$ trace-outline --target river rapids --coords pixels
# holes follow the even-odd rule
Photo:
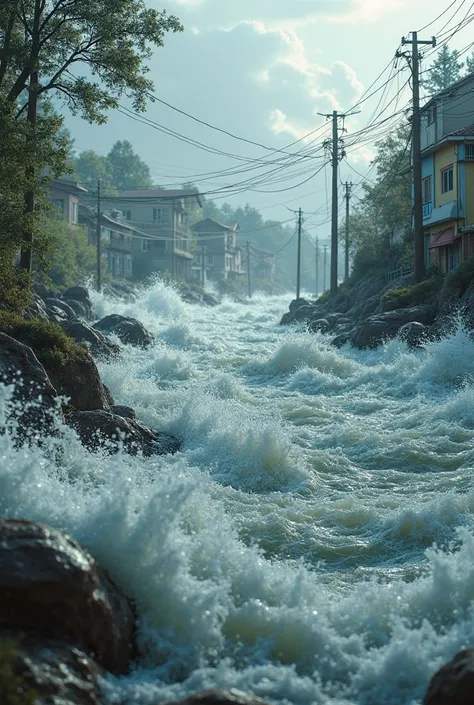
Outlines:
[[[56,466],[38,449],[15,450],[8,435],[0,437],[0,515],[37,521],[65,530],[86,546],[137,605],[140,616],[139,641],[145,656],[129,676],[104,681],[105,702],[116,705],[156,705],[208,687],[235,687],[274,702],[301,705],[410,705],[420,702],[432,673],[461,649],[474,646],[474,480],[474,343],[460,326],[451,337],[414,353],[397,341],[375,351],[335,350],[326,336],[278,325],[290,297],[254,297],[247,305],[226,301],[212,310],[184,304],[174,290],[158,282],[130,304],[93,296],[97,316],[115,313],[137,317],[158,339],[148,351],[127,347],[120,362],[100,363],[100,373],[119,403],[134,407],[141,422],[182,439],[182,451],[175,456],[143,459],[120,454],[108,457],[87,452],[70,429],[65,431],[61,464]],[[8,387],[0,389],[0,414],[9,398]]]

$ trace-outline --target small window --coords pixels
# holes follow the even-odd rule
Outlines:
[[[123,210],[122,212],[125,219],[129,221],[133,220],[132,219],[131,214],[131,210]]]
[[[78,223],[78,203],[73,201],[72,204],[72,210],[71,215],[72,223]]]
[[[432,124],[436,122],[437,116],[437,109],[436,105],[429,109],[427,114],[428,120],[428,125]]]
[[[422,192],[423,204],[425,204],[431,202],[431,176],[426,178],[425,178],[422,183]]]
[[[213,255],[208,255],[207,257],[207,261],[208,265],[213,265],[214,263]]]
[[[196,255],[196,260],[197,264],[201,264],[201,255]]]
[[[465,147],[465,160],[468,161],[474,161],[474,144],[466,144]]]
[[[153,221],[156,222],[162,222],[164,218],[164,212],[163,208],[154,208],[153,211]]]
[[[141,248],[143,252],[147,252],[151,250],[152,242],[150,239],[142,239],[141,242]]]
[[[52,201],[55,208],[60,211],[60,213],[64,215],[64,200],[62,199],[56,199]]]
[[[454,176],[453,167],[451,166],[446,169],[442,171],[441,175],[442,179],[442,193],[447,193],[454,190]]]

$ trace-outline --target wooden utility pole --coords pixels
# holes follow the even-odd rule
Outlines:
[[[316,239],[316,250],[315,271],[315,292],[316,298],[318,297],[319,283],[319,241],[317,236]]]
[[[349,278],[349,235],[350,231],[349,220],[349,207],[350,199],[351,195],[352,183],[346,182],[345,187],[346,212],[345,229],[345,280],[347,281]]]
[[[102,291],[101,290],[101,189],[100,178],[97,183],[97,215],[96,232],[96,236],[97,244],[96,242],[97,254],[97,261],[96,265],[97,269],[96,276],[96,287],[98,292]]]
[[[327,291],[326,290],[326,283],[327,263],[327,244],[325,244],[324,247],[323,269],[323,292]]]
[[[411,61],[413,92],[412,148],[413,172],[414,226],[414,261],[415,277],[417,281],[421,281],[425,271],[422,191],[421,139],[420,106],[420,60],[419,45],[427,45],[436,46],[436,38],[432,36],[431,40],[418,40],[418,32],[412,32],[412,40],[402,37],[401,46],[412,45]],[[407,55],[397,51],[396,57]]]
[[[202,288],[204,288],[205,284],[205,247],[206,246],[202,245],[201,252],[202,252],[201,257],[201,278]]]
[[[247,254],[247,263],[248,285],[248,295],[249,299],[250,299],[252,295],[251,283],[251,279],[250,258],[250,244],[251,244],[248,240],[246,244]]]
[[[301,277],[301,247],[302,225],[302,210],[303,209],[299,208],[298,215],[298,234],[297,257],[297,276],[296,295],[296,299],[300,299]]]
[[[25,211],[27,215],[31,220],[27,223],[24,238],[24,242],[21,248],[20,261],[20,268],[25,270],[31,274],[32,266],[33,238],[33,220],[36,205],[34,188],[35,168],[33,162],[26,168],[26,174],[27,178],[30,183],[25,194]],[[30,76],[27,113],[27,122],[35,129],[37,121],[38,83],[38,71],[33,71]]]

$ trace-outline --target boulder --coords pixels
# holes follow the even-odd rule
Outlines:
[[[61,325],[64,331],[78,343],[86,343],[94,357],[102,357],[106,359],[115,358],[119,356],[121,351],[120,347],[109,340],[101,333],[85,323],[85,322],[78,319],[64,321]]]
[[[67,318],[75,318],[76,314],[69,304],[62,300],[55,298],[49,298],[45,300],[45,302],[47,308],[55,307],[61,309],[65,313]]]
[[[49,320],[48,315],[44,306],[41,300],[33,300],[26,308],[23,314],[23,319],[30,320],[39,318],[43,320],[48,321]]]
[[[84,356],[75,358],[63,366],[57,365],[47,367],[47,373],[58,394],[69,398],[69,403],[78,410],[97,410],[108,409],[110,405],[107,392],[101,380],[96,364],[91,355],[84,351]]]
[[[293,313],[295,311],[302,306],[310,306],[311,302],[303,298],[299,298],[299,299],[292,300],[289,306],[289,311]]]
[[[327,319],[317,319],[312,321],[308,325],[308,330],[311,332],[318,332],[327,333],[332,329]]]
[[[108,411],[78,411],[74,410],[66,416],[66,423],[75,429],[83,445],[93,451],[104,449],[110,453],[118,452],[121,447],[130,454],[134,455],[141,453],[147,457],[154,455],[162,455],[178,452],[180,444],[177,439],[169,435],[156,432],[141,424],[135,420],[114,414]]]
[[[202,300],[205,306],[213,307],[219,305],[220,302],[218,298],[213,294],[208,292],[204,292],[202,295]]]
[[[90,312],[83,303],[80,302],[73,299],[65,299],[65,303],[74,311],[75,315],[81,318],[86,319],[90,318]]]
[[[105,334],[115,334],[124,343],[139,347],[147,347],[153,344],[154,340],[153,336],[145,328],[142,323],[135,319],[122,316],[116,314],[112,314],[98,321],[94,326],[95,329]]]
[[[68,318],[65,312],[61,309],[56,306],[46,307],[46,311],[48,318],[51,322],[60,323]]]
[[[348,333],[341,333],[332,339],[330,344],[336,348],[340,348],[347,344],[350,340],[350,334]]]
[[[472,705],[473,701],[474,685],[474,650],[471,649],[460,652],[446,665],[441,668],[433,677],[429,685],[428,690],[423,700],[423,705]]]
[[[80,286],[75,286],[67,289],[64,293],[64,299],[71,299],[80,302],[84,304],[88,307],[91,307],[91,302],[88,290],[84,287]]]
[[[130,407],[122,405],[111,405],[111,412],[116,415],[120,416],[127,419],[136,420],[136,413],[134,409]]]
[[[266,705],[265,701],[253,695],[250,695],[236,689],[225,690],[211,689],[198,693],[194,693],[181,700],[168,703],[168,705]]]
[[[62,641],[31,631],[19,634],[13,630],[0,630],[0,649],[11,651],[11,671],[17,682],[11,682],[11,690],[22,698],[14,702],[28,703],[27,696],[28,691],[35,693],[34,705],[52,705],[52,703],[60,705],[101,705],[102,701],[99,679],[107,673],[84,652],[66,641]],[[9,683],[4,681],[0,689],[3,695]],[[6,703],[10,702],[7,695]],[[5,680],[5,670],[2,674]],[[2,661],[5,663],[5,654]]]
[[[62,420],[62,413],[56,403],[57,393],[44,368],[30,348],[4,333],[0,333],[0,374],[2,381],[8,384],[15,384],[12,400],[13,404],[9,414],[8,424],[12,429],[12,424],[16,426],[16,437],[20,443],[31,437],[40,438],[56,434],[58,420]]]
[[[32,630],[55,639],[68,640],[93,658],[103,668],[115,674],[126,673],[135,654],[134,645],[135,618],[130,602],[86,550],[66,534],[39,524],[16,520],[0,520],[0,627],[18,630]]]
[[[370,348],[375,348],[387,341],[395,337],[400,329],[406,324],[414,321],[428,325],[432,323],[434,316],[433,308],[420,306],[406,309],[399,309],[389,312],[372,316],[368,318],[356,327],[351,337],[351,344],[359,349]]]
[[[398,333],[399,339],[406,343],[411,348],[420,348],[427,341],[429,329],[421,323],[414,321],[402,326]]]

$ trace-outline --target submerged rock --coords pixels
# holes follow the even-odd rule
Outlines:
[[[76,317],[75,311],[71,307],[70,305],[61,299],[53,298],[49,298],[45,300],[46,307],[49,308],[54,307],[62,310],[66,317],[72,319]]]
[[[135,319],[126,317],[117,314],[113,314],[100,319],[94,326],[95,329],[106,334],[115,334],[124,343],[139,347],[148,347],[153,344],[154,339],[151,333],[144,327],[142,323]]]
[[[12,671],[19,681],[14,690],[21,699],[15,702],[27,703],[27,693],[33,691],[35,696],[34,705],[101,705],[102,701],[98,678],[105,676],[105,670],[99,667],[87,654],[70,643],[51,638],[35,632],[22,632],[20,636],[13,630],[0,630],[0,648],[12,650]],[[5,671],[1,672],[5,679]]]
[[[18,441],[23,441],[31,436],[41,437],[55,435],[57,428],[57,421],[62,419],[62,414],[56,401],[57,393],[50,380],[44,368],[38,360],[30,347],[23,344],[4,333],[0,333],[0,377],[3,382],[15,385],[12,398],[12,405],[7,423],[15,423]]]
[[[118,415],[105,411],[74,411],[66,416],[66,422],[75,429],[84,445],[93,451],[104,449],[111,453],[116,452],[122,447],[127,452],[133,455],[140,453],[148,457],[154,455],[163,455],[178,452],[180,444],[177,439],[169,435],[156,432],[141,424],[133,419]]]
[[[406,323],[417,322],[424,324],[431,324],[434,317],[433,308],[420,306],[404,309],[398,309],[385,313],[372,316],[368,318],[356,327],[351,338],[351,342],[353,346],[360,349],[369,348],[375,348],[382,344],[386,341],[394,338],[398,332]]]
[[[332,329],[327,319],[320,318],[310,322],[308,325],[308,330],[312,332],[318,332],[327,333]]]
[[[474,649],[459,652],[453,659],[453,660],[441,668],[433,677],[429,685],[428,690],[423,700],[423,705],[472,705],[474,698]]]
[[[110,341],[107,337],[84,322],[77,319],[64,321],[61,325],[64,331],[78,343],[86,343],[94,357],[101,357],[107,359],[111,359],[119,356],[121,351],[121,347]]]
[[[16,520],[0,520],[0,626],[20,633],[24,630],[32,630],[48,638],[68,640],[94,658],[100,666],[116,674],[126,673],[135,654],[134,645],[135,618],[130,602],[86,550],[66,534],[39,524]]]
[[[418,322],[414,321],[404,325],[399,331],[398,338],[407,344],[411,348],[420,348],[427,340],[429,331],[428,327]]]
[[[265,705],[265,702],[256,696],[247,694],[237,689],[222,690],[216,689],[211,689],[198,693],[192,694],[181,700],[170,703],[167,705]]]
[[[70,360],[64,365],[52,365],[47,367],[48,376],[59,394],[69,398],[72,406],[80,410],[97,410],[108,409],[110,405],[107,392],[101,380],[96,364],[90,354],[84,350],[84,355]]]
[[[111,411],[112,413],[127,419],[136,420],[136,413],[134,409],[130,407],[123,405],[111,405]]]

